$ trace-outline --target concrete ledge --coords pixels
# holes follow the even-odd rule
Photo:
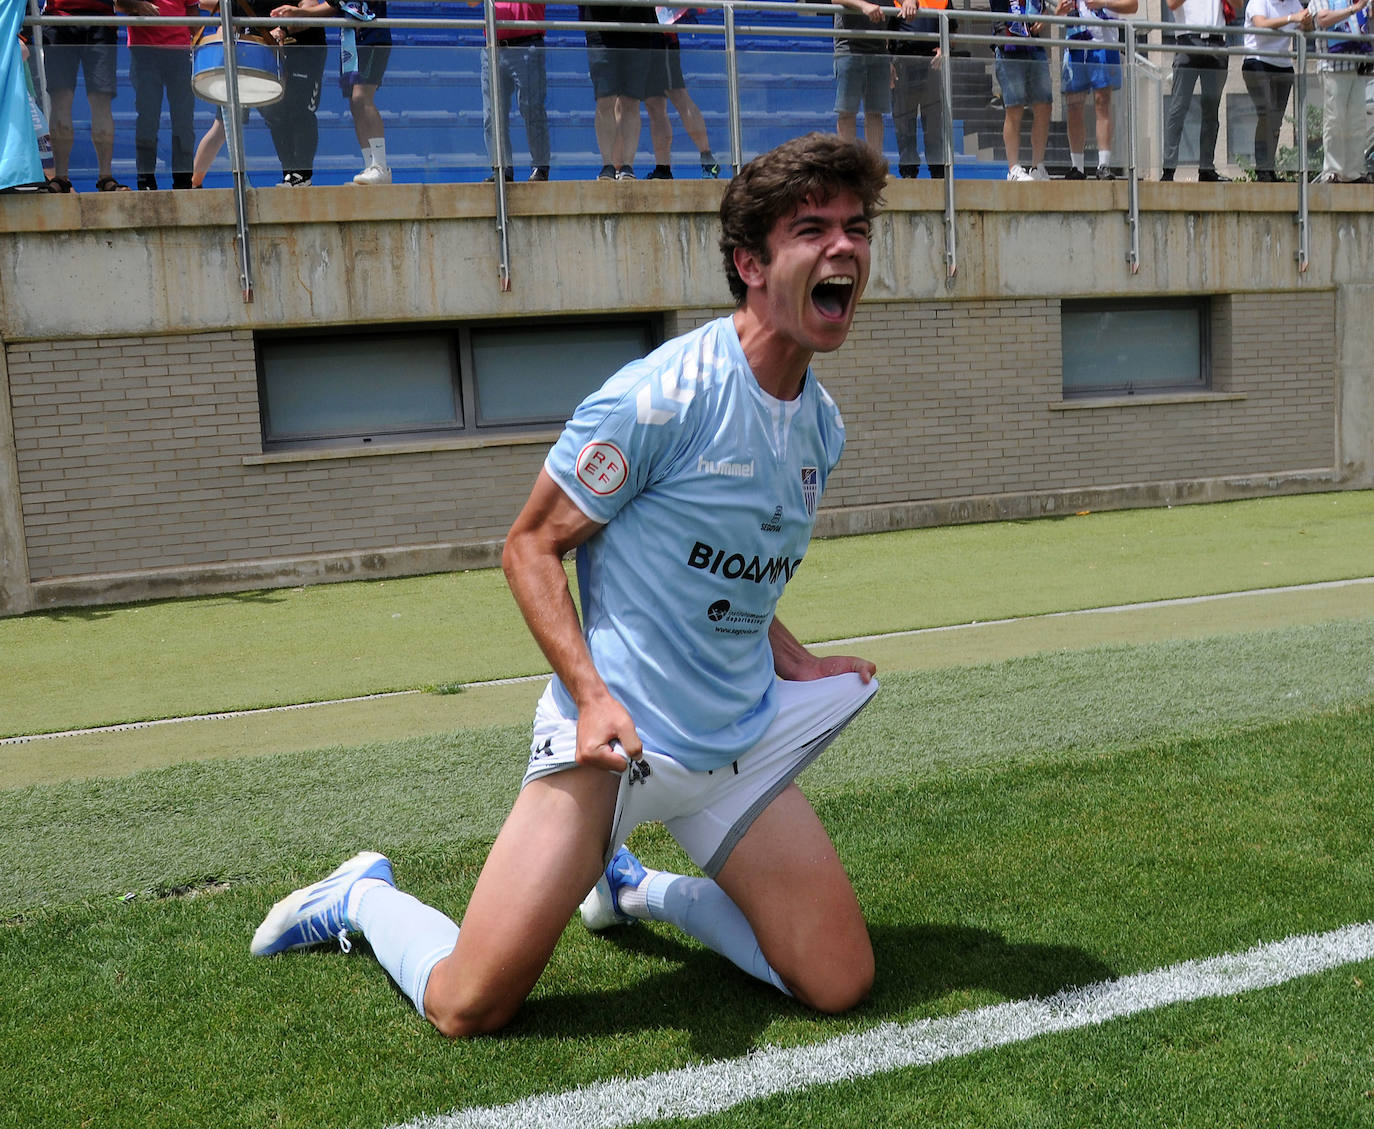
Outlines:
[[[64,577],[31,582],[33,610],[129,603],[322,583],[389,578],[499,566],[502,542],[489,541],[411,546],[286,558],[255,560]]]
[[[344,223],[496,218],[496,194],[490,184],[449,184],[398,184],[359,190],[353,186],[318,186],[281,194],[274,187],[250,189],[246,199],[250,224]],[[41,194],[0,196],[0,234],[236,226],[232,190],[225,188],[194,192]],[[676,180],[647,182],[554,181],[540,184],[516,183],[507,188],[508,214],[513,217],[603,215],[716,214],[727,181]],[[956,211],[1025,214],[1127,212],[1128,186],[1125,181],[1022,183],[970,179],[955,181]],[[1295,215],[1299,206],[1297,184],[1140,182],[1140,205],[1143,212],[1237,213],[1254,212]],[[890,178],[884,193],[888,210],[944,212],[944,182]],[[1365,185],[1309,185],[1309,209],[1314,213],[1374,211],[1374,196]]]
[[[438,437],[419,440],[391,441],[382,440],[375,443],[346,443],[270,451],[242,456],[241,463],[246,466],[310,462],[366,457],[488,448],[505,448],[538,444],[551,446],[561,433],[558,428],[524,432],[505,432],[448,438]]]
[[[1062,516],[1089,511],[1105,511],[1227,501],[1292,494],[1317,493],[1343,488],[1334,468],[1319,468],[1266,476],[1223,477],[1035,492],[1015,493],[826,510],[818,514],[815,535],[823,537],[846,536],[949,525]]]
[[[118,604],[321,583],[390,578],[500,566],[501,540],[397,547],[385,549],[55,578],[31,582],[33,610]],[[946,525],[1059,516],[1081,512],[1154,507],[1328,491],[1341,488],[1334,469],[1320,468],[1269,476],[1226,477],[1029,493],[993,495],[825,510],[817,516],[816,537],[836,537]]]
[[[1071,411],[1112,408],[1242,401],[1248,398],[1248,393],[1154,393],[1118,396],[1086,396],[1076,399],[1054,401],[1047,405],[1050,411]]]

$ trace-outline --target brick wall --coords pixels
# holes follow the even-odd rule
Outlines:
[[[498,537],[503,535],[542,462],[542,446],[440,451],[246,466],[243,459],[262,452],[253,343],[247,332],[12,345],[8,357],[20,485],[31,572],[33,579]]]
[[[1245,399],[1062,409],[1059,300],[1005,300],[970,303],[887,303],[866,305],[845,350],[815,362],[821,378],[843,409],[849,437],[845,458],[826,492],[827,506],[849,506],[1208,477],[1256,475],[1329,467],[1335,462],[1335,303],[1331,291],[1280,295],[1250,294],[1216,299],[1212,327],[1215,392],[1244,394]]]
[[[543,460],[543,443],[291,462],[244,462],[262,454],[252,334],[237,332],[14,344],[7,351],[21,494],[31,574],[34,579],[499,538],[505,532]],[[1213,332],[1214,389],[1243,399],[1064,409],[1061,400],[1058,299],[864,303],[847,347],[817,361],[817,371],[844,411],[849,433],[848,451],[825,496],[829,508],[1221,476],[1262,475],[1331,466],[1335,460],[1335,303],[1331,291],[1238,295],[1214,300]],[[681,332],[722,311],[693,310],[668,318],[668,332]]]

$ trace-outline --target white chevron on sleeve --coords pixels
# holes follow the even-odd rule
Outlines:
[[[671,421],[676,414],[670,410],[654,408],[652,402],[652,391],[650,385],[646,383],[640,390],[636,398],[637,414],[637,420],[640,424],[651,425],[660,425]]]
[[[696,394],[700,378],[697,357],[684,358],[681,368],[669,368],[651,375],[639,391],[636,398],[637,418],[640,424],[658,425],[668,422],[689,405]],[[660,407],[655,404],[667,401],[668,407]]]
[[[691,357],[684,359],[680,380],[678,373],[672,370],[665,371],[662,375],[660,392],[664,398],[675,401],[685,407],[694,397],[700,378],[700,372],[697,366],[699,358]]]

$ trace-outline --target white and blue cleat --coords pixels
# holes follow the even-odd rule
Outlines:
[[[392,867],[388,859],[376,852],[364,851],[347,860],[322,880],[294,892],[276,903],[255,932],[250,947],[253,956],[265,956],[288,950],[337,941],[346,953],[351,947],[346,936],[350,928],[346,920],[346,910],[350,891],[357,882],[367,879],[378,880],[394,886]]]
[[[627,888],[637,888],[649,873],[632,852],[622,846],[617,851],[592,890],[580,905],[579,910],[584,926],[591,931],[600,931],[615,925],[632,923],[637,919],[619,909],[621,892]]]

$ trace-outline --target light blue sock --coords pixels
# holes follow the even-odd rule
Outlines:
[[[665,872],[654,872],[642,886],[650,919],[673,924],[754,977],[772,985],[788,996],[792,995],[763,955],[751,926],[741,911],[719,885],[710,879],[683,876]]]
[[[382,881],[360,892],[348,908],[347,921],[365,935],[381,965],[423,1016],[425,988],[434,965],[452,952],[460,929],[450,918],[411,895]]]

